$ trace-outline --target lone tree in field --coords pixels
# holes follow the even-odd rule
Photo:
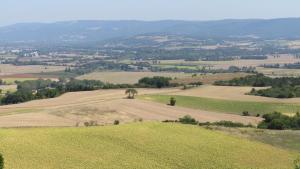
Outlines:
[[[134,99],[135,97],[138,93],[136,89],[130,88],[132,89],[127,89],[125,93],[126,94],[127,94],[129,99]]]
[[[176,99],[172,97],[171,99],[170,97],[170,104],[168,105],[172,106],[175,106],[176,104]]]

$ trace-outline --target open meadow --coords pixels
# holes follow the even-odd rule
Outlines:
[[[116,169],[120,168],[125,169],[139,168],[152,169],[158,168],[163,169],[188,169],[195,168],[218,169],[291,169],[296,156],[295,152],[286,150],[261,143],[228,135],[221,132],[204,129],[196,126],[173,124],[151,123],[135,123],[117,126],[96,127],[86,128],[37,128],[15,129],[0,129],[0,150],[4,157],[5,161],[5,167],[11,169],[51,169],[55,168],[90,169],[99,168]]]

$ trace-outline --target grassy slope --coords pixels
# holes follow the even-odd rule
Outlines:
[[[222,131],[231,134],[235,136],[240,136],[244,138],[246,138],[257,141],[272,145],[276,147],[284,148],[293,151],[300,152],[300,131],[284,130],[286,131],[266,130],[257,129],[249,128],[228,128],[222,127],[210,126],[210,128]]]
[[[234,137],[214,131],[203,129],[197,126],[193,126],[174,124],[148,123],[127,124],[129,125],[86,128],[50,128],[18,129],[0,129],[0,150],[3,154],[6,161],[6,168],[11,169],[43,169],[66,168],[79,169],[83,168],[88,169],[100,168],[129,169],[135,168],[144,169],[164,168],[173,169],[190,169],[194,168],[217,169],[288,169],[292,168],[292,162],[296,158],[294,153],[264,144]]]
[[[248,137],[251,139],[252,139],[279,147],[285,148],[296,151],[300,152],[300,132],[298,131],[281,131],[261,130],[255,130],[251,129],[246,132],[244,130],[244,134],[249,136]]]
[[[252,114],[255,115],[259,113],[259,114],[263,114],[272,112],[277,111],[284,113],[295,113],[299,111],[300,111],[300,105],[295,104],[277,103],[270,103],[254,102],[240,101],[236,101],[216,99],[205,98],[189,96],[181,96],[161,95],[143,95],[145,96],[140,96],[139,98],[152,101],[168,104],[169,102],[170,97],[172,97],[176,98],[178,106],[197,109],[210,111],[227,113],[238,114],[242,114],[243,111],[248,111]]]

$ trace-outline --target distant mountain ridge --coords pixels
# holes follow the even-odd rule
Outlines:
[[[70,21],[50,23],[25,23],[10,25],[11,26],[0,27],[0,42],[52,42],[57,43],[80,42],[98,42],[115,38],[125,38],[138,35],[149,34],[162,34],[177,35],[190,36],[202,38],[212,38],[216,37],[221,38],[253,36],[268,39],[288,39],[292,38],[295,39],[300,38],[300,18],[285,18],[281,19],[271,19],[267,20],[257,19],[235,20],[203,21],[178,21],[174,20],[156,21],[137,21],[131,20],[123,21],[99,21],[95,20],[77,21]]]

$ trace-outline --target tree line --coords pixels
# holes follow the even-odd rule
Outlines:
[[[253,88],[249,94],[254,95],[267,97],[280,98],[289,98],[300,97],[300,77],[288,77],[272,78],[265,76],[262,74],[255,74],[257,75],[252,75],[244,77],[238,78],[233,79],[228,81],[219,81],[215,82],[215,85],[224,86],[242,86],[263,87],[271,87],[266,89],[257,90]]]

